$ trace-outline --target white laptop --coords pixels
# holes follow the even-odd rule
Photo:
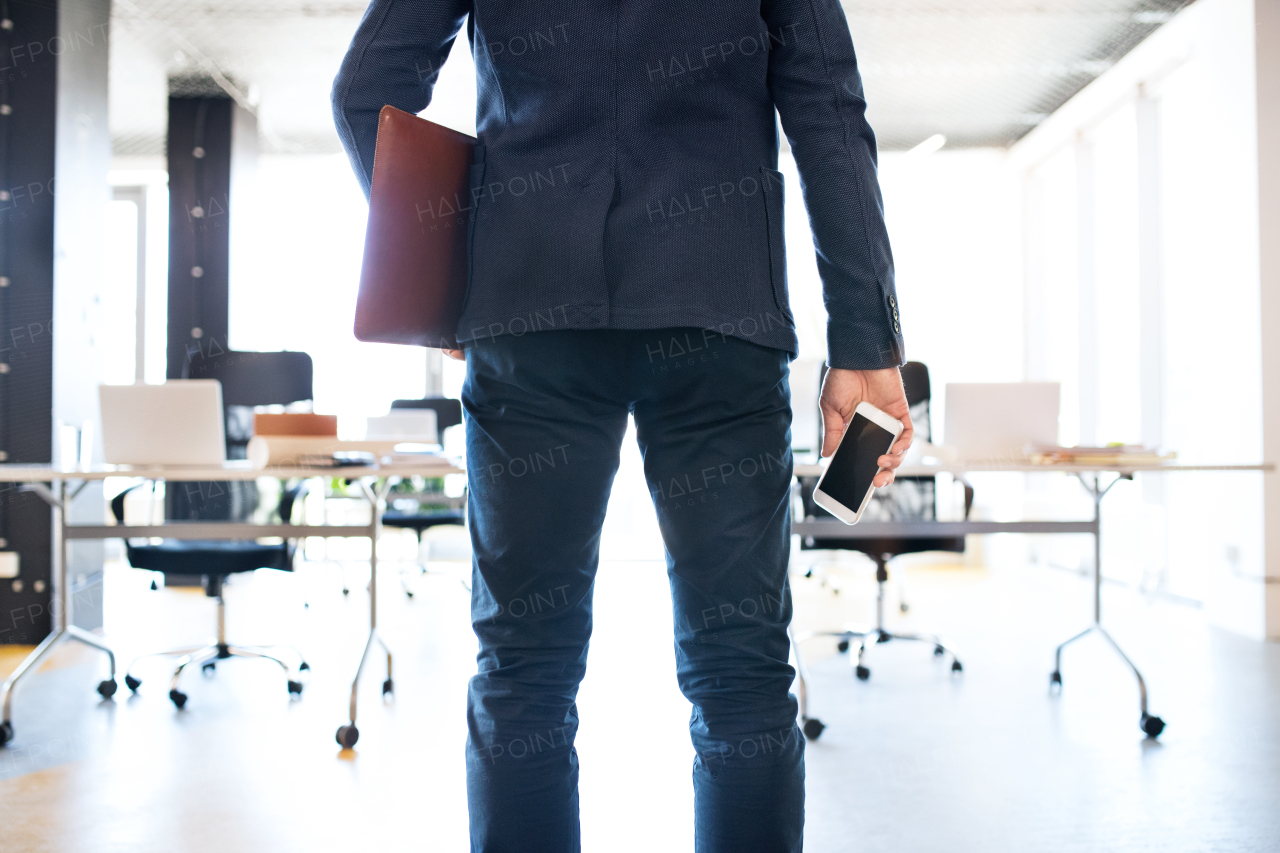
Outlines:
[[[104,461],[111,464],[192,466],[197,465],[222,465],[225,461],[224,416],[220,381],[213,379],[171,380],[162,385],[99,385]]]
[[[394,409],[387,415],[366,418],[366,441],[391,441],[411,443],[438,444],[437,417],[433,409],[407,409]]]
[[[1026,445],[1058,445],[1060,386],[1055,382],[1026,382],[1022,383],[947,383],[944,415],[945,445],[955,449],[962,460],[1015,461],[1024,458]]]

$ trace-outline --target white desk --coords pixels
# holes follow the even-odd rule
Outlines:
[[[1061,655],[1064,647],[1093,632],[1098,632],[1131,669],[1138,683],[1141,709],[1140,726],[1149,737],[1158,737],[1165,725],[1161,718],[1148,713],[1147,689],[1142,674],[1101,624],[1101,501],[1117,481],[1132,479],[1135,473],[1153,473],[1246,471],[1269,472],[1276,470],[1273,463],[1249,465],[1204,465],[1171,463],[1106,465],[1100,464],[1056,464],[1040,465],[1018,462],[975,462],[904,466],[898,469],[897,476],[931,476],[941,473],[957,475],[982,472],[1063,473],[1075,475],[1092,498],[1094,506],[1093,519],[1078,521],[949,521],[861,522],[855,525],[846,525],[835,518],[794,520],[791,531],[804,537],[853,540],[898,537],[957,537],[969,534],[1009,533],[1088,533],[1094,536],[1093,614],[1091,623],[1081,632],[1056,646],[1054,669],[1050,676],[1051,685],[1061,689]],[[796,464],[793,470],[797,478],[817,478],[825,471],[825,464]],[[1115,474],[1109,482],[1103,482],[1103,474]],[[801,674],[801,698],[807,693]]]
[[[116,661],[113,651],[94,635],[71,624],[71,599],[67,582],[66,543],[73,539],[160,537],[180,539],[254,539],[262,537],[303,538],[309,536],[357,536],[371,539],[370,622],[368,637],[352,683],[348,724],[339,728],[338,741],[349,747],[356,740],[357,687],[375,640],[382,648],[387,658],[387,685],[392,680],[392,653],[377,632],[377,540],[381,530],[385,496],[395,480],[409,476],[437,477],[466,472],[453,464],[397,461],[380,465],[325,468],[286,465],[255,468],[244,462],[233,462],[220,466],[119,466],[101,465],[79,470],[60,470],[46,464],[0,464],[0,482],[21,483],[23,490],[37,493],[52,507],[52,582],[54,630],[32,652],[0,687],[0,746],[12,739],[11,706],[13,691],[20,680],[59,643],[72,639],[102,650],[109,657],[110,677],[99,684],[98,691],[105,698],[115,694]],[[260,478],[299,479],[336,476],[356,480],[372,511],[369,525],[325,525],[259,524],[214,521],[178,522],[153,525],[67,524],[65,518],[67,505],[88,482],[114,477],[180,481],[248,481]]]

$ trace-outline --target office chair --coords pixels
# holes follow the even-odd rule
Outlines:
[[[265,352],[227,351],[212,355],[202,355],[198,351],[189,354],[184,366],[182,378],[220,380],[224,405],[227,409],[227,429],[228,459],[246,459],[246,448],[252,436],[253,407],[289,404],[313,399],[313,365],[311,357],[305,352]]]
[[[195,576],[210,597],[218,598],[218,638],[211,647],[185,651],[171,682],[170,698],[181,709],[188,697],[176,688],[183,668],[199,659],[204,672],[213,672],[216,660],[232,656],[262,657],[277,661],[289,674],[287,665],[272,655],[247,647],[231,647],[225,642],[222,585],[228,575],[264,567],[292,571],[293,544],[261,545],[253,541],[166,541],[158,545],[130,545],[126,540],[126,554],[131,567],[161,572],[168,582],[182,583]],[[247,444],[252,436],[253,406],[284,405],[313,399],[313,364],[306,352],[266,352],[224,351],[208,355],[195,347],[188,351],[181,377],[193,379],[216,379],[221,383],[226,422],[227,459],[245,459]],[[247,519],[258,504],[255,482],[184,483],[181,489],[172,480],[166,490],[167,519]],[[283,521],[289,524],[293,507],[306,488],[299,486],[285,492],[278,507]],[[123,520],[124,495],[135,486],[113,499],[112,509],[119,523]],[[302,683],[291,677],[288,682],[291,695],[301,694]],[[125,682],[135,693],[140,681],[128,673]],[[207,500],[209,495],[225,496],[225,503]],[[299,653],[299,671],[310,669]]]
[[[126,541],[126,558],[132,567],[167,574],[202,575],[205,594],[217,600],[217,633],[214,641],[205,646],[147,654],[135,659],[126,671],[125,684],[135,694],[142,682],[131,673],[135,663],[144,657],[163,656],[180,658],[171,678],[169,697],[178,709],[185,707],[188,697],[178,689],[181,674],[190,664],[199,664],[203,673],[214,673],[217,661],[235,657],[257,658],[273,661],[285,671],[290,696],[300,696],[304,686],[290,671],[290,667],[270,650],[287,647],[278,645],[268,647],[231,645],[227,639],[223,585],[230,575],[263,568],[292,571],[297,541],[289,540],[276,544],[260,544],[252,540],[204,541],[163,540],[160,544]],[[291,524],[293,509],[305,493],[308,484],[304,482],[284,491],[279,504],[279,513],[282,523]],[[112,512],[118,524],[124,525],[124,507],[126,495],[143,483],[138,483],[115,496],[111,503]],[[291,649],[299,658],[298,673],[311,669],[297,650]]]
[[[421,504],[415,509],[401,509],[389,508],[383,515],[383,526],[414,531],[419,547],[424,531],[439,525],[465,525],[465,511],[462,499],[445,499],[445,505],[435,505],[425,508]],[[442,397],[429,397],[418,400],[394,400],[391,409],[430,409],[435,411],[438,441],[443,445],[443,432],[450,427],[460,425],[463,420],[460,400]],[[412,599],[414,594],[401,572],[401,585],[407,597]],[[435,572],[425,565],[416,564],[420,576]],[[464,579],[463,586],[469,588]]]
[[[312,399],[312,359],[305,352],[264,352],[222,351],[207,355],[193,346],[188,352],[181,371],[182,379],[217,379],[222,386],[227,460],[245,459],[253,425],[253,406],[283,405]],[[166,489],[166,518],[173,520],[245,520],[257,509],[257,488],[253,481],[207,482],[190,481],[179,488]]]
[[[430,409],[436,412],[438,436],[443,436],[444,430],[450,427],[462,424],[463,420],[461,402],[456,399],[441,397],[430,397],[421,399],[402,399],[393,401],[391,409]]]
[[[865,661],[868,646],[895,640],[917,641],[932,644],[935,656],[952,655],[952,672],[963,672],[963,667],[955,653],[934,634],[892,632],[886,627],[884,613],[889,561],[902,554],[932,551],[964,552],[965,537],[888,537],[876,539],[844,539],[803,536],[800,549],[855,550],[866,554],[876,563],[876,622],[873,627],[811,632],[800,637],[799,642],[815,636],[839,637],[837,649],[843,653],[849,650],[854,640],[859,640],[853,673],[864,682],[871,676]],[[934,476],[920,477],[896,477],[893,483],[876,491],[862,518],[869,521],[927,521],[936,519],[936,482]],[[917,439],[930,440],[929,410],[931,391],[927,366],[918,362],[909,362],[901,368],[906,397]],[[805,519],[834,518],[812,499],[818,477],[802,477],[799,484],[799,493]],[[806,717],[807,694],[799,643],[794,646],[801,680],[801,711],[803,730],[809,739],[816,739],[825,727],[818,719]],[[964,482],[966,520],[972,505],[974,489]]]

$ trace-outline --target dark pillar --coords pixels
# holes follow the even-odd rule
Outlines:
[[[220,355],[228,349],[229,235],[234,104],[230,98],[214,96],[170,96],[167,147],[170,199],[167,362],[167,378],[182,378],[188,360]],[[167,517],[178,519],[230,519],[238,506],[236,485],[223,482],[170,482],[166,487]]]
[[[58,12],[54,2],[0,2],[0,335],[0,461],[49,463],[52,458],[54,210],[57,62],[50,48],[58,36]],[[51,517],[48,506],[35,494],[18,492],[15,486],[4,483],[0,505],[0,550],[18,553],[18,576],[0,578],[0,643],[35,644],[50,632]]]
[[[167,377],[181,379],[189,351],[199,355],[215,355],[228,349],[229,211],[232,145],[233,100],[223,97],[170,97],[167,150],[170,198]]]

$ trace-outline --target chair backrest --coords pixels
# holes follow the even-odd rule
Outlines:
[[[431,397],[422,399],[405,399],[392,401],[391,409],[430,409],[435,411],[437,434],[442,434],[446,428],[461,424],[463,420],[461,402],[456,399],[441,397]]]
[[[931,388],[928,369],[922,362],[908,362],[899,369],[903,381],[905,394],[909,406],[913,407],[922,402],[928,403],[931,398]],[[928,425],[924,424],[927,431]],[[917,426],[917,430],[921,427]]]
[[[226,455],[228,459],[245,459],[248,442],[253,435],[253,406],[282,405],[313,399],[313,368],[311,356],[304,352],[270,352],[224,351],[213,355],[190,352],[183,368],[183,378],[217,379],[221,384],[225,418]],[[206,519],[247,520],[257,507],[257,487],[252,481],[215,483],[172,490],[166,494],[167,517],[182,520]]]
[[[313,368],[311,356],[304,352],[257,352],[227,351],[216,355],[190,357],[184,366],[184,378],[205,378],[218,379],[221,383],[224,406],[288,405],[295,402],[313,399]]]

